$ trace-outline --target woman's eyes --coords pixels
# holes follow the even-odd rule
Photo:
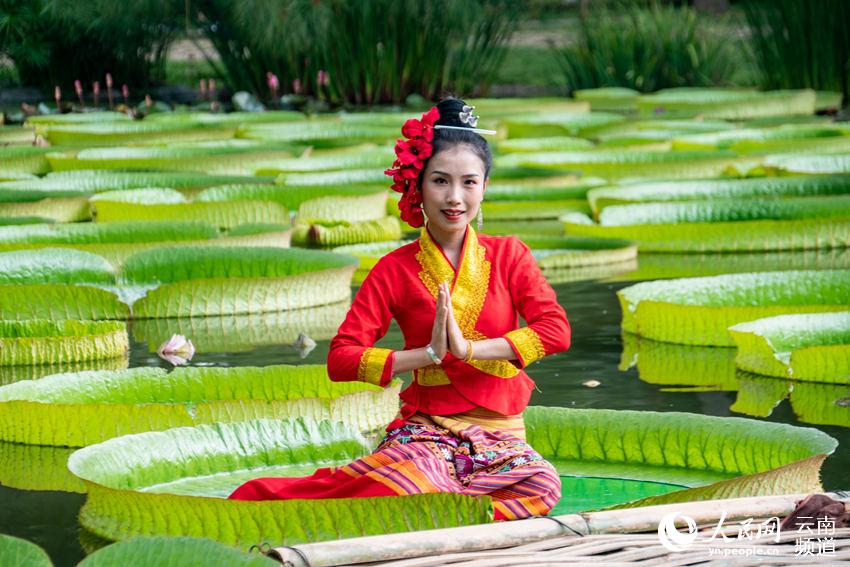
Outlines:
[[[474,179],[467,179],[464,183],[468,186],[473,186],[477,185],[477,181]],[[436,178],[435,180],[434,178],[434,183],[439,184],[444,184],[448,181],[444,178]]]

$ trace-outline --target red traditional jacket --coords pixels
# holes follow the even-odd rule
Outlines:
[[[431,365],[415,370],[413,383],[401,393],[403,417],[408,417],[417,411],[431,415],[448,415],[481,407],[506,415],[520,414],[527,405],[534,383],[522,369],[542,357],[567,349],[570,344],[570,329],[564,309],[558,304],[555,293],[543,276],[528,247],[517,238],[479,235],[468,226],[463,245],[459,269],[455,270],[426,228],[422,229],[420,238],[387,254],[373,267],[357,293],[350,310],[331,343],[328,358],[328,373],[332,381],[359,380],[385,387],[392,379],[393,350],[373,346],[386,332],[393,317],[404,334],[405,349],[425,347],[430,343],[439,282],[451,281],[453,312],[465,338],[475,340],[504,337],[516,353],[516,360],[472,360],[468,364],[448,353],[440,365]],[[527,326],[519,328],[519,316],[526,320]]]

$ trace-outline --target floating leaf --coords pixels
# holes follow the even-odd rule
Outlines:
[[[85,285],[51,284],[18,284],[14,285],[0,285],[0,319],[10,320],[39,319],[61,320],[65,319],[88,320],[102,320],[106,319],[125,320],[129,317],[129,307],[113,292]]]
[[[624,185],[593,188],[588,191],[587,197],[595,213],[610,205],[650,202],[726,199],[748,199],[754,197],[778,197],[850,194],[850,175],[825,175],[816,176],[767,177],[747,179],[715,179],[676,181],[655,181]]]
[[[813,90],[778,90],[766,92],[681,87],[661,90],[649,95],[643,95],[636,101],[640,115],[653,116],[659,115],[681,117],[699,116],[710,119],[717,118],[736,120],[770,116],[803,115],[814,115],[816,95]]]
[[[309,246],[337,247],[350,244],[390,241],[401,239],[401,226],[399,220],[393,216],[386,216],[378,220],[363,221],[359,222],[333,221],[326,224],[322,223],[315,223],[311,224],[296,222],[293,229],[292,240],[295,245]]]
[[[636,242],[641,251],[662,252],[729,252],[799,250],[841,247],[850,247],[850,220],[842,217],[822,219],[780,220],[767,219],[705,222],[680,222],[652,224],[603,225],[595,223],[586,215],[579,213],[569,213],[560,217],[566,234],[572,236],[623,239]],[[735,203],[722,208],[727,212],[719,216],[734,216]],[[713,215],[704,211],[697,204],[695,216]],[[619,209],[617,216],[622,220],[627,220],[627,210]],[[789,209],[786,214],[792,216],[798,214]],[[644,205],[624,205],[621,207],[640,207]],[[653,205],[645,205],[651,207],[650,216],[654,215]],[[776,211],[765,209],[765,215]],[[608,211],[615,207],[607,207],[603,212]],[[659,208],[669,204],[657,204]],[[782,211],[782,205],[775,208]]]
[[[42,567],[51,567],[54,565],[45,551],[37,545],[26,540],[3,534],[0,534],[0,564],[11,566]]]
[[[106,546],[86,557],[77,567],[113,567],[117,565],[132,565],[136,567],[160,567],[164,565],[201,565],[208,567],[279,567],[279,563],[263,555],[255,553],[249,554],[209,539],[184,537],[148,537],[140,536]]]
[[[142,319],[134,321],[132,329],[135,340],[147,342],[149,351],[153,352],[175,331],[191,337],[197,351],[202,353],[219,352],[239,352],[251,350],[261,346],[289,344],[295,341],[300,333],[305,333],[318,340],[330,340],[336,333],[348,310],[350,302],[343,302],[303,309],[246,315],[233,315],[184,318]]]
[[[523,242],[531,248],[534,256],[538,263],[544,270],[568,268],[583,266],[616,264],[623,262],[633,262],[637,257],[637,248],[629,242],[603,239],[560,237],[522,237]]]
[[[113,321],[37,320],[25,321],[0,321],[0,366],[19,365],[54,364],[113,358],[124,355],[129,349],[129,341],[124,323]]]
[[[122,435],[206,423],[303,416],[345,422],[348,427],[364,432],[378,429],[391,421],[398,411],[399,382],[386,389],[360,382],[330,382],[324,365],[274,366],[263,367],[179,367],[168,373],[159,368],[142,367],[121,371],[99,371],[49,376],[36,381],[21,381],[0,388],[0,439],[20,443],[60,446],[84,446]]]
[[[133,313],[136,318],[252,313],[296,309],[350,300],[350,278],[357,265],[356,258],[325,252],[281,248],[203,247],[173,246],[143,251],[128,258],[121,276],[128,283],[135,285],[153,283],[160,285],[133,304]]]
[[[115,268],[102,257],[92,253],[76,250],[65,250],[49,248],[34,250],[0,252],[0,284],[80,283],[101,284],[114,284],[116,280]]]
[[[850,294],[850,270],[823,270],[819,271],[793,271],[734,274],[709,277],[673,279],[639,283],[620,290],[617,294],[623,311],[622,330],[656,340],[682,344],[735,346],[727,328],[738,323],[780,314],[839,311],[846,311]]]
[[[740,323],[728,329],[738,348],[736,363],[741,369],[758,374],[808,381],[850,384],[850,311],[846,312],[784,315]]]
[[[79,518],[84,527],[104,538],[121,539],[136,535],[185,535],[207,537],[246,549],[251,545],[271,541],[283,545],[489,522],[492,512],[490,499],[450,494],[428,494],[411,496],[250,502],[224,499],[236,486],[253,477],[309,474],[315,467],[348,462],[370,451],[366,441],[344,424],[301,419],[288,421],[260,420],[225,424],[221,423],[127,436],[77,451],[69,460],[69,468],[87,484],[89,496]]]
[[[371,194],[354,196],[323,196],[303,201],[298,208],[297,218],[301,221],[345,221],[350,223],[381,220],[386,217],[387,192],[385,190]]]

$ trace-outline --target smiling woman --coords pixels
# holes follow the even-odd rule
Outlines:
[[[526,443],[523,415],[535,384],[522,369],[540,358],[569,348],[570,328],[563,309],[527,247],[516,238],[478,235],[469,224],[479,212],[493,160],[487,143],[478,133],[472,107],[457,99],[445,99],[418,120],[408,120],[401,130],[406,139],[396,143],[397,159],[387,173],[393,177],[393,189],[403,193],[399,204],[404,221],[422,228],[420,238],[384,256],[367,276],[328,351],[328,374],[333,381],[362,381],[386,387],[395,374],[413,371],[415,380],[400,395],[403,405],[397,418],[387,426],[387,435],[374,452],[345,466],[320,469],[307,478],[257,478],[239,487],[230,497],[244,500],[389,496],[443,492],[493,497],[496,519],[509,520],[545,514],[559,501],[561,486],[556,470]],[[384,335],[394,317],[404,334],[405,348],[397,351],[373,346]],[[528,326],[519,328],[520,315]]]

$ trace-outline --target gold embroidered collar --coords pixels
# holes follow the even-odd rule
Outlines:
[[[421,250],[415,256],[421,267],[418,277],[436,300],[439,284],[446,281],[452,282],[452,305],[455,317],[465,338],[472,340],[481,340],[489,338],[475,328],[489,289],[491,270],[491,263],[486,257],[486,250],[479,242],[476,234],[472,227],[468,225],[457,272],[453,267],[440,247],[432,238],[426,227],[422,229],[419,241]],[[506,361],[496,360],[474,360],[469,363],[475,367],[496,376],[508,378],[516,375],[518,371],[514,365]],[[435,384],[449,383],[444,371],[440,367],[428,367],[421,372],[420,382]]]

